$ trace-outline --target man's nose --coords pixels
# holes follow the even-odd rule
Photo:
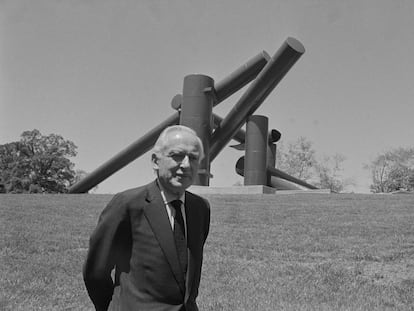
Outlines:
[[[189,167],[190,165],[190,160],[188,155],[185,155],[185,156],[181,162],[180,165],[182,167]]]

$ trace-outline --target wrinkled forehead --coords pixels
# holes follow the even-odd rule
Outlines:
[[[164,150],[168,150],[176,148],[185,149],[189,151],[199,151],[200,147],[199,145],[199,141],[196,136],[190,133],[182,131],[173,131],[175,132],[168,133],[165,140],[164,145]]]

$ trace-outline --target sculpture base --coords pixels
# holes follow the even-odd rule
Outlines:
[[[327,194],[331,193],[329,189],[302,190],[278,190],[274,188],[268,186],[256,185],[242,186],[220,187],[215,187],[192,185],[188,190],[193,193],[201,195],[206,194],[206,195],[213,194],[275,194],[289,194],[310,193]]]
[[[189,188],[189,191],[200,195],[205,194],[275,194],[276,189],[266,186],[259,185],[243,186],[219,187],[200,186],[194,185]]]

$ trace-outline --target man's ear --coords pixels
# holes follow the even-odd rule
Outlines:
[[[158,170],[159,166],[158,165],[158,160],[159,160],[156,154],[154,152],[151,156],[151,160],[153,165],[153,169],[156,170]]]

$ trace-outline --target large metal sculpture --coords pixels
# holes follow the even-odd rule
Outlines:
[[[280,138],[280,134],[277,130],[273,130],[268,133],[267,126],[268,121],[266,117],[252,115],[306,50],[298,40],[288,37],[272,58],[264,51],[255,56],[223,80],[216,83],[212,78],[204,75],[189,75],[184,78],[183,93],[175,96],[171,104],[177,111],[143,136],[96,169],[69,189],[69,193],[85,193],[120,169],[125,166],[151,149],[162,130],[168,126],[175,124],[183,124],[195,130],[202,140],[206,155],[201,164],[195,185],[208,186],[210,177],[210,164],[232,138],[240,143],[239,148],[246,149],[246,168],[242,157],[236,164],[236,172],[245,176],[245,185],[256,184],[269,186],[278,189],[314,189],[316,188],[275,168],[276,141]],[[224,119],[212,112],[212,108],[250,83],[252,82],[239,100]],[[249,118],[249,122],[246,132],[241,129]],[[257,145],[259,137],[261,143]],[[257,151],[261,156],[256,156]]]

